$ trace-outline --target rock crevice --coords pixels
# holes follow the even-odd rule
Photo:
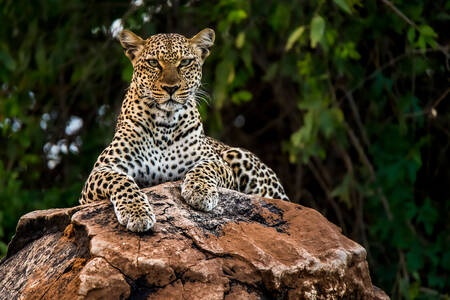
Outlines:
[[[154,206],[157,223],[152,231],[138,234],[129,232],[116,221],[112,205],[108,201],[72,208],[32,212],[22,217],[19,222],[16,235],[10,244],[7,255],[0,263],[0,299],[388,299],[384,292],[371,285],[365,249],[342,235],[339,228],[328,221],[315,210],[284,201],[255,197],[224,189],[220,191],[221,201],[213,213],[199,212],[188,206],[181,198],[179,183],[167,183],[144,190]]]

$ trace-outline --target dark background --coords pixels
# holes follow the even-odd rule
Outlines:
[[[395,299],[448,299],[450,286],[449,186],[450,182],[449,37],[450,1],[400,0],[351,0],[245,1],[241,0],[195,1],[19,1],[0,1],[0,257],[4,254],[19,217],[30,210],[76,205],[81,189],[97,156],[111,140],[116,116],[133,70],[110,29],[122,26],[144,37],[161,32],[177,32],[190,37],[207,26],[216,30],[216,43],[204,67],[203,88],[211,95],[199,106],[208,134],[229,144],[250,149],[276,171],[292,201],[317,209],[342,229],[344,234],[366,247],[373,281]]]

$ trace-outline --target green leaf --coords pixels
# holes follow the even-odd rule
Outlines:
[[[338,197],[340,201],[341,201],[348,207],[346,208],[351,208],[352,204],[350,196],[353,183],[353,179],[351,174],[347,173],[344,177],[341,183],[331,192],[330,196],[333,197]]]
[[[423,223],[426,233],[429,235],[433,232],[434,226],[439,216],[438,212],[433,206],[429,198],[426,198],[425,202],[419,211],[419,213],[417,218],[417,222],[419,223]]]
[[[237,37],[235,41],[236,48],[241,49],[243,46],[245,42],[245,32],[240,32]]]
[[[289,51],[295,43],[301,36],[303,33],[305,29],[305,27],[304,26],[300,26],[292,32],[289,36],[288,40],[285,47],[285,51]]]
[[[332,135],[335,131],[340,125],[343,119],[343,114],[341,110],[336,108],[332,108],[321,111],[319,118],[319,124],[320,128],[325,136],[326,137],[328,138],[332,136]]]
[[[412,300],[417,298],[420,293],[420,283],[421,282],[417,281],[410,284],[409,289],[409,298]]]
[[[285,29],[287,29],[290,23],[290,18],[292,14],[292,8],[284,3],[280,2],[281,3],[278,3],[276,8],[273,14],[271,14],[269,21],[272,27],[275,31],[279,32]]]
[[[14,60],[8,53],[4,51],[0,51],[0,65],[2,65],[7,69],[11,71],[14,71],[16,67],[16,64]]]
[[[247,14],[244,10],[240,9],[238,10],[234,10],[229,13],[227,19],[230,23],[239,23],[243,20],[247,18]]]
[[[414,202],[408,202],[403,206],[405,206],[404,209],[406,217],[409,220],[413,219],[416,216],[418,209]]]
[[[426,25],[420,25],[419,28],[420,35],[418,40],[416,44],[419,48],[424,49],[426,48],[426,44],[430,45],[432,48],[436,48],[437,44],[435,39],[438,37],[437,33],[430,26]]]
[[[416,34],[415,29],[412,27],[410,27],[407,33],[407,37],[409,42],[412,43],[414,42]]]
[[[436,32],[430,26],[426,25],[421,25],[419,28],[421,34],[423,34],[423,35],[435,38],[438,36]]]
[[[312,48],[315,48],[317,44],[321,39],[323,36],[325,29],[325,20],[320,16],[316,16],[312,19],[311,24],[311,29],[310,33],[311,45]]]
[[[442,276],[442,274],[438,274],[432,273],[428,275],[428,282],[429,286],[433,288],[437,287],[442,289],[445,285],[445,277]]]
[[[424,258],[422,253],[419,248],[414,248],[406,254],[406,259],[408,270],[413,271],[418,271],[423,268],[424,264]]]
[[[337,4],[341,9],[350,14],[351,14],[351,9],[347,2],[344,0],[333,0],[335,4]]]
[[[253,96],[249,91],[243,90],[233,94],[232,97],[232,101],[237,104],[241,104],[243,102],[247,102],[251,100]]]

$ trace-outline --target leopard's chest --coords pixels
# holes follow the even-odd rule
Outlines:
[[[203,159],[207,159],[209,157],[204,155],[205,151],[205,145],[202,141],[189,139],[175,142],[169,139],[165,140],[161,139],[160,143],[155,142],[149,143],[145,143],[144,147],[145,155],[145,163],[140,169],[141,172],[134,172],[138,175],[133,178],[142,185],[149,186],[155,185],[164,182],[178,180],[182,179],[188,171],[194,167],[196,163]]]

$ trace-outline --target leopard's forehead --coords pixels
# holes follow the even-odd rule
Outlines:
[[[181,35],[177,34],[158,34],[152,36],[146,40],[144,51],[144,55],[146,59],[155,58],[162,61],[171,62],[175,62],[180,59],[186,57],[191,57],[195,54],[190,44],[188,39]]]

